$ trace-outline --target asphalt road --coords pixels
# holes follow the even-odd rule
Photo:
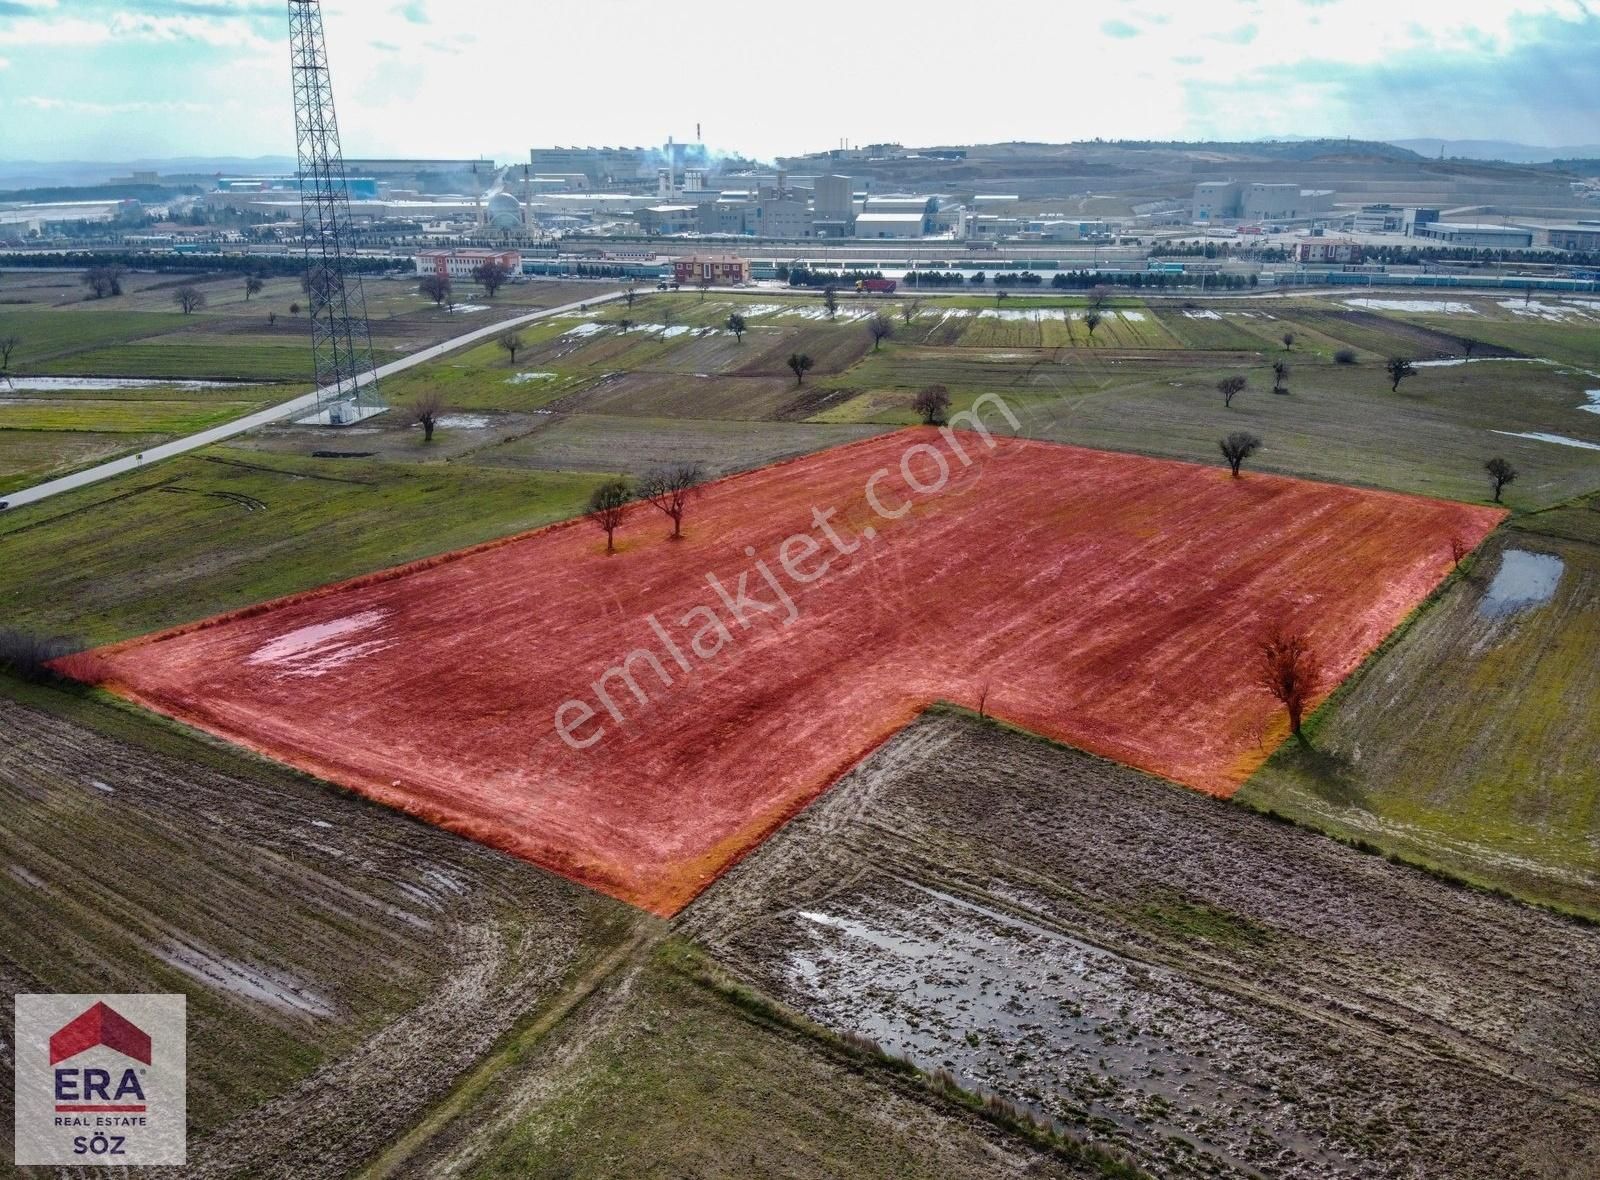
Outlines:
[[[152,465],[160,461],[199,449],[267,424],[315,411],[321,389],[254,413],[136,454],[113,460],[12,493],[2,498],[8,508],[18,507]],[[507,329],[617,299],[624,293],[617,291],[495,322],[377,367],[372,373],[363,374],[358,383],[364,385],[434,359],[462,347],[491,337]]]

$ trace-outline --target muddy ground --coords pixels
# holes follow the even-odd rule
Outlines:
[[[1557,1044],[1584,982],[1600,970],[1600,933],[1549,914],[1457,886],[1113,764],[951,713],[932,712],[895,737],[703,896],[678,921],[748,981],[832,1028],[870,1035],[888,1049],[1130,1149],[1157,1176],[1492,1178],[1573,1175],[1600,1151],[1600,1093]]]
[[[413,1121],[517,1019],[545,1004],[597,949],[617,940],[635,919],[629,911],[535,868],[249,757],[212,747],[124,710],[42,691],[33,696],[49,713],[0,696],[0,1022],[9,1035],[14,992],[186,992],[188,999],[190,1166],[185,1175],[341,1176]],[[9,1075],[12,1045],[0,1040],[0,1068]],[[0,1136],[10,1138],[12,1117],[0,1109]]]

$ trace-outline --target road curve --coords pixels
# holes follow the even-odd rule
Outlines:
[[[135,455],[119,458],[0,497],[8,508],[16,508],[132,471],[144,469],[159,461],[181,455],[270,423],[315,410],[321,389],[203,431],[150,448]],[[381,379],[491,337],[507,329],[621,298],[625,292],[618,290],[492,323],[377,367],[357,380],[363,386],[375,377]]]

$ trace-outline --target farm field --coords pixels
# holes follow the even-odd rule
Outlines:
[[[318,783],[101,700],[0,680],[0,980],[7,1023],[14,992],[184,992],[188,995],[190,1175],[267,1174],[338,1178],[407,1125],[525,1013],[539,1010],[636,930],[637,914],[561,879]],[[0,1147],[9,1155],[13,1119],[3,1112]]]
[[[1369,663],[1314,720],[1315,752],[1281,750],[1246,785],[1239,798],[1351,839],[1374,844],[1467,878],[1600,918],[1600,719],[1591,703],[1600,697],[1600,503],[1592,497],[1567,508],[1517,517],[1472,559],[1468,575],[1456,581],[1395,647]]]
[[[587,521],[104,650],[109,684],[133,700],[668,915],[826,786],[841,770],[936,698],[985,699],[995,714],[1215,793],[1230,794],[1283,735],[1284,724],[1249,676],[1249,636],[1293,607],[1335,685],[1444,577],[1451,558],[1440,536],[1476,544],[1499,518],[1493,511],[1258,475],[1240,481],[1211,469],[1000,438],[989,452],[969,433],[970,467],[939,455],[932,430],[873,439],[714,484],[698,504],[685,541],[668,543],[657,520],[636,520],[613,558]],[[811,532],[814,512],[837,512],[842,535],[827,554],[818,534],[789,590],[743,589],[788,535]],[[921,500],[872,475],[920,452],[955,470],[946,488]],[[432,726],[396,734],[390,720],[428,667]],[[703,666],[656,639],[673,625]],[[899,489],[868,510],[868,478]],[[1041,509],[1034,488],[1059,487],[1060,501]],[[1227,595],[1229,611],[1207,609],[1215,593]],[[607,625],[597,627],[593,603],[605,602]]]
[[[1558,1033],[1600,961],[1592,931],[1562,919],[1455,886],[1135,772],[954,711],[933,711],[899,733],[701,897],[680,924],[739,980],[831,1028],[873,1038],[887,1051],[1080,1129],[1160,1177],[1425,1175],[1470,1180],[1536,1175],[1545,1158],[1590,1159],[1600,1147],[1600,1113],[1573,1094],[1582,1065]]]

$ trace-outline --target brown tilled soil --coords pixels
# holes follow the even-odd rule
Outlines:
[[[891,740],[690,907],[679,924],[747,980],[830,1027],[871,1035],[887,1048],[1129,1148],[1158,1176],[1258,1174],[1273,1177],[1580,1177],[1600,1153],[1600,1088],[1583,1077],[1567,1031],[1600,965],[1600,933],[1543,912],[1465,889],[1105,761],[958,715],[934,711]]]
[[[598,951],[624,937],[636,915],[555,876],[309,780],[212,746],[112,706],[41,692],[49,713],[0,697],[0,1026],[9,1032],[14,992],[185,992],[188,996],[190,1175],[342,1176],[415,1120],[516,1021],[544,1006]],[[0,1066],[9,1074],[12,1047],[0,1040]],[[0,1135],[10,1137],[11,1115],[0,1109]],[[86,714],[94,729],[59,713]]]

